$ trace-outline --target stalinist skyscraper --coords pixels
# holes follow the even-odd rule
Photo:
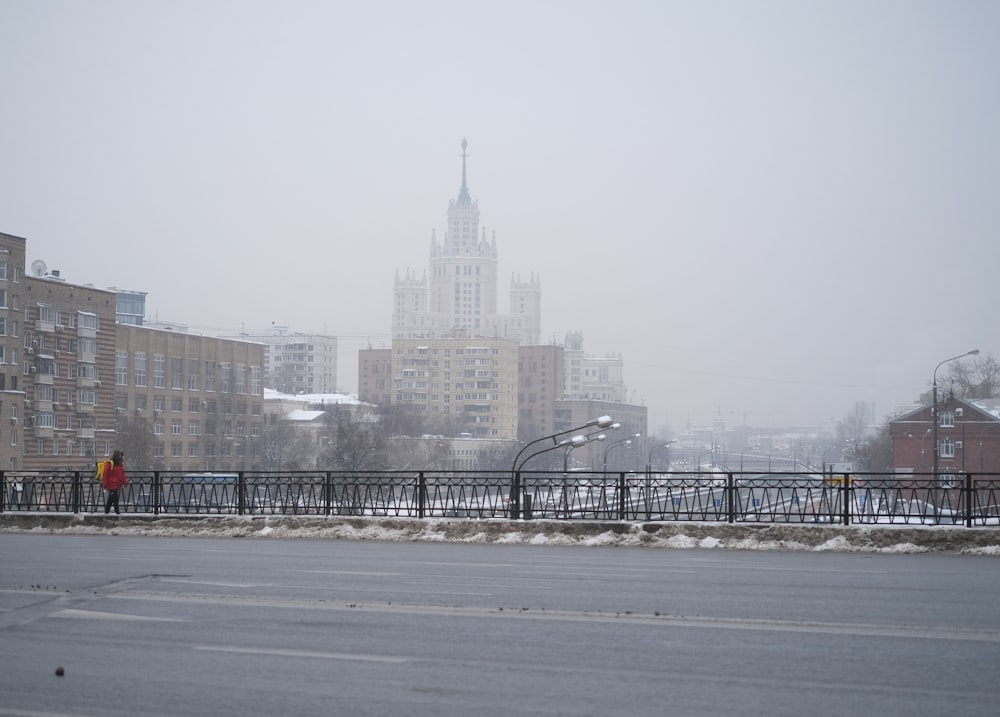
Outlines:
[[[392,331],[392,339],[456,337],[469,338],[477,337],[513,339],[523,346],[540,344],[541,322],[541,281],[533,273],[526,283],[512,277],[509,293],[509,313],[498,313],[497,245],[495,233],[488,238],[485,227],[480,231],[480,213],[478,203],[470,195],[467,178],[467,142],[463,139],[461,186],[457,198],[449,201],[447,230],[441,242],[433,231],[430,243],[429,278],[425,272],[420,278],[408,271],[403,277],[395,277]]]

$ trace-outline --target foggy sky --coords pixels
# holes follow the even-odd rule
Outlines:
[[[149,316],[212,331],[261,331],[273,323],[340,337],[339,381],[346,391],[357,390],[357,348],[388,346],[394,273],[427,269],[432,229],[443,238],[448,203],[461,186],[460,141],[469,139],[468,182],[485,228],[498,242],[501,312],[512,275],[541,275],[545,342],[579,329],[589,354],[622,353],[629,397],[650,407],[650,428],[679,430],[721,414],[731,424],[815,423],[845,416],[857,401],[875,401],[879,417],[926,390],[937,362],[973,348],[998,355],[996,300],[1000,171],[1000,4],[993,2],[437,2],[176,2],[1,0],[0,13],[0,230],[28,238],[28,264],[40,257],[72,282],[147,291]]]

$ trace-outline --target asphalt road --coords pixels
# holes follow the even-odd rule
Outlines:
[[[98,715],[283,715],[836,715],[993,714],[1000,699],[996,668],[1000,654],[1000,571],[995,558],[946,555],[891,555],[340,541],[0,534],[0,716],[47,717]]]

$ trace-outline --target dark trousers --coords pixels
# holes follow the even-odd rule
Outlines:
[[[120,514],[119,505],[119,490],[108,490],[107,493],[108,493],[105,505],[104,513],[108,514],[113,506],[116,514]]]

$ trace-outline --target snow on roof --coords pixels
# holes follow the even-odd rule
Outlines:
[[[321,411],[300,409],[295,409],[284,416],[282,420],[301,422],[312,422],[327,414],[325,411]]]
[[[334,405],[338,404],[359,405],[366,405],[365,402],[360,401],[356,395],[335,393],[315,394],[287,394],[272,389],[264,388],[264,397],[265,401],[272,400],[279,400],[299,402],[306,404],[327,404]]]

